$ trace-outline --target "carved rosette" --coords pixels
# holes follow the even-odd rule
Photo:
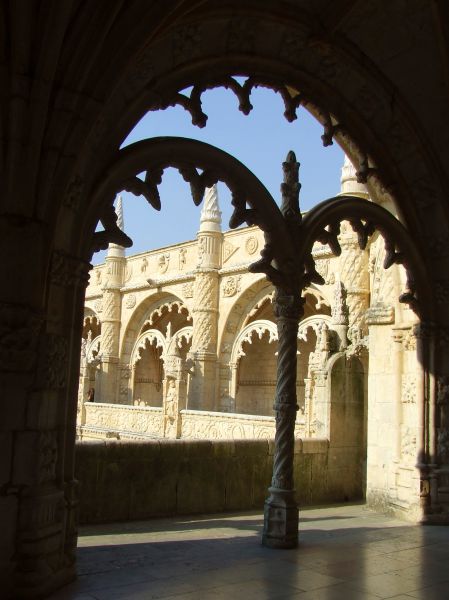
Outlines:
[[[218,274],[214,271],[197,271],[194,288],[194,301],[193,316],[194,322],[192,344],[192,351],[209,352],[214,352],[216,347],[217,339],[218,290]]]

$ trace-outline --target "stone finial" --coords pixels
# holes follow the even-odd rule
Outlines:
[[[200,231],[221,231],[221,214],[218,199],[217,187],[215,183],[211,188],[206,189],[200,220]]]
[[[122,197],[123,196],[119,195],[116,202],[115,209],[117,216],[117,226],[118,226],[120,230],[124,231],[124,219],[123,214]]]
[[[356,169],[346,154],[345,156],[344,162],[341,173],[341,188],[340,195],[347,195],[359,197],[364,199],[368,199],[369,195],[365,185],[357,181],[357,173]]]
[[[120,230],[124,232],[124,220],[122,198],[120,194],[117,198],[115,205],[115,210],[117,217],[117,225]],[[107,255],[110,257],[121,257],[125,256],[125,251],[124,247],[114,243],[110,243],[108,247],[108,251]]]

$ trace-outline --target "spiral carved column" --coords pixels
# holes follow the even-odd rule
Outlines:
[[[273,473],[272,481],[269,489],[270,497],[265,501],[264,528],[262,543],[266,546],[276,548],[295,548],[298,543],[298,508],[296,503],[293,482],[294,449],[295,441],[294,435],[297,406],[296,386],[297,358],[297,335],[299,321],[303,314],[303,301],[299,296],[287,295],[281,295],[277,292],[275,302],[275,314],[277,319],[278,337],[278,357],[276,394],[274,408],[276,416],[276,428]]]

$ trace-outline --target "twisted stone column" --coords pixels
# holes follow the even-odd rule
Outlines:
[[[278,357],[276,394],[274,408],[276,416],[276,428],[273,473],[272,481],[269,490],[270,495],[265,503],[264,522],[264,529],[262,543],[266,546],[276,548],[292,548],[297,546],[298,540],[298,508],[296,503],[293,482],[294,449],[295,441],[294,435],[297,406],[296,385],[297,339],[298,325],[303,313],[302,305],[303,301],[299,296],[287,295],[282,295],[277,291],[275,302],[275,314],[277,319],[278,335]]]

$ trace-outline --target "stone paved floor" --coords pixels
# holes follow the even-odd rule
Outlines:
[[[449,526],[416,526],[369,511],[361,504],[301,510],[300,545],[296,550],[273,550],[262,547],[260,541],[262,522],[260,514],[248,513],[179,518],[83,527],[79,541],[79,580],[50,598],[53,600],[141,600],[146,599],[203,600],[214,599],[251,600],[286,599],[309,600],[372,600],[381,599],[408,600],[412,599],[439,600],[449,599]]]

